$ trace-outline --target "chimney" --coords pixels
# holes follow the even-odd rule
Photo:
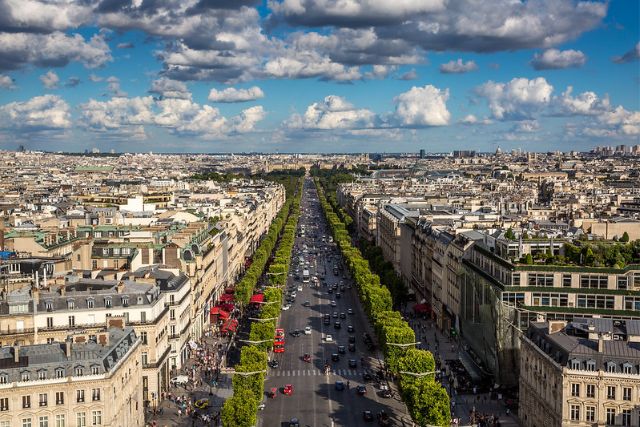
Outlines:
[[[122,294],[124,291],[125,286],[124,281],[122,281],[122,280],[118,282],[116,289],[118,294]]]
[[[71,358],[72,348],[72,338],[70,335],[65,341],[65,354],[68,360],[69,359]]]
[[[599,353],[603,353],[604,351],[604,340],[602,334],[599,334],[598,341],[598,347],[597,349]]]
[[[20,350],[20,345],[17,343],[15,343],[13,347],[14,361],[16,364],[19,363],[19,358],[20,358],[19,354]]]
[[[66,283],[61,286],[60,285],[59,291],[60,289],[60,294],[61,296],[65,296],[66,292]]]

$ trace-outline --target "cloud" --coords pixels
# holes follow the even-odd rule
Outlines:
[[[153,104],[153,98],[149,96],[132,98],[120,97],[114,97],[107,101],[99,101],[91,99],[86,103],[80,105],[81,118],[79,120],[80,126],[87,130],[102,134],[107,137],[133,137],[137,139],[142,139],[146,137],[144,130],[144,125],[153,123],[154,117],[152,110]]]
[[[64,85],[70,88],[78,86],[81,82],[81,80],[80,78],[75,76],[72,76],[68,78]]]
[[[79,34],[69,35],[59,32],[48,34],[14,33],[0,33],[0,70],[11,70],[23,68],[30,64],[40,67],[62,67],[73,61],[82,63],[88,68],[94,68],[99,67],[112,60],[109,47],[101,35],[94,35],[88,42]]]
[[[40,76],[39,78],[45,88],[50,89],[57,89],[58,87],[59,80],[60,80],[57,74],[51,70],[50,70],[45,74]]]
[[[364,73],[364,77],[368,79],[383,79],[387,77],[391,73],[397,70],[398,67],[394,65],[391,66],[387,65],[373,65],[371,71]]]
[[[124,42],[117,44],[117,48],[120,49],[130,49],[134,48],[134,44],[131,42]]]
[[[116,97],[126,97],[127,93],[122,90],[120,85],[120,81],[117,77],[113,76],[109,76],[106,80],[108,84],[107,89],[111,96]]]
[[[633,48],[622,55],[621,56],[617,56],[612,59],[614,63],[625,63],[640,60],[640,42],[638,42]]]
[[[158,95],[163,98],[168,98],[191,99],[191,93],[184,82],[170,79],[165,77],[161,77],[153,82],[149,92]]]
[[[450,112],[447,110],[446,103],[449,97],[449,93],[448,89],[441,90],[431,85],[427,85],[423,87],[413,87],[408,91],[397,96],[394,100],[396,104],[395,117],[402,126],[413,127],[436,126],[443,126],[449,124],[450,116]]]
[[[308,107],[303,115],[295,114],[286,122],[286,126],[291,129],[322,130],[349,129],[361,129],[373,127],[376,120],[376,114],[367,109],[357,109],[343,97],[331,95],[324,98],[323,102],[317,102],[312,104]]]
[[[96,75],[92,73],[90,74],[89,75],[89,80],[92,82],[100,82],[104,80],[104,78],[100,76]]]
[[[524,121],[517,122],[513,128],[512,127],[512,132],[527,133],[537,132],[540,128],[540,123],[536,120],[522,120]]]
[[[411,69],[411,70],[404,73],[400,76],[399,75],[399,80],[403,80],[407,81],[410,80],[414,80],[418,78],[417,73],[415,69]]]
[[[440,65],[440,72],[445,74],[458,73],[465,73],[474,71],[478,69],[477,64],[472,60],[465,62],[461,59],[452,60],[447,63]]]
[[[77,27],[88,22],[92,19],[91,6],[85,2],[72,2],[66,1],[52,2],[29,0],[5,0],[0,7],[0,32],[15,33],[19,32],[48,33],[56,31],[63,31]]]
[[[225,89],[221,91],[216,90],[215,88],[211,90],[208,96],[208,100],[214,102],[227,103],[231,103],[253,101],[264,97],[263,90],[256,86],[244,89],[238,89],[231,87]]]
[[[0,129],[20,133],[27,133],[54,130],[62,130],[72,127],[71,118],[69,105],[60,97],[52,95],[35,96],[28,101],[20,102],[12,102],[0,107]]]
[[[568,116],[577,115],[598,115],[611,109],[611,106],[608,97],[601,99],[595,93],[590,91],[584,92],[576,96],[572,96],[573,88],[572,86],[568,86],[566,90],[558,97],[554,98],[554,105],[557,115],[564,115]]]
[[[358,67],[347,67],[342,64],[334,62],[329,58],[318,54],[317,52],[295,52],[294,56],[284,57],[278,57],[267,61],[264,67],[264,72],[268,77],[279,78],[309,78],[320,77],[327,80],[340,81],[352,81],[361,79],[362,77]]]
[[[14,81],[10,76],[2,74],[0,74],[0,88],[12,90],[17,88],[16,87]]]
[[[587,58],[581,51],[573,50],[566,50],[562,51],[555,49],[547,49],[542,54],[536,53],[531,63],[534,69],[539,70],[555,69],[578,68],[584,65]]]
[[[544,78],[540,77],[535,79],[529,80],[525,78],[515,78],[507,83],[497,83],[490,81],[485,83],[475,90],[478,95],[487,99],[493,117],[499,120],[517,120],[530,119],[535,113],[540,111],[550,103],[553,86],[548,83]]]
[[[482,119],[478,119],[475,115],[471,114],[469,114],[459,121],[459,123],[466,125],[485,125],[493,123],[491,120],[486,118]]]

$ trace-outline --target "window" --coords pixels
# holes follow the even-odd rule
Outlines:
[[[47,328],[53,328],[54,322],[54,321],[53,317],[47,317]]]
[[[623,409],[622,412],[622,425],[625,426],[631,426],[631,409]]]
[[[79,412],[77,413],[76,414],[76,426],[79,427],[86,427],[86,416],[85,412]]]
[[[580,396],[580,384],[576,383],[572,383],[571,386],[571,396],[578,397]]]
[[[28,395],[26,396],[22,396],[22,407],[25,409],[27,409],[31,407],[30,398],[30,396]]]
[[[171,325],[170,328],[170,334],[171,336],[175,336],[176,334],[176,325]]]
[[[581,368],[581,364],[580,360],[574,359],[572,359],[570,363],[571,369],[577,370]]]
[[[63,414],[59,414],[55,416],[55,427],[65,427],[65,415]]]
[[[586,365],[586,369],[589,371],[595,371],[596,369],[596,364],[595,360],[591,359],[587,361]]]
[[[503,292],[502,295],[502,301],[506,303],[508,303],[512,305],[524,305],[525,298],[525,294],[521,292]]]
[[[549,287],[553,287],[553,274],[535,273],[528,273],[528,286]]]
[[[607,386],[607,399],[614,400],[615,400],[616,392],[616,386]]]
[[[576,421],[580,420],[580,406],[578,405],[571,405],[570,410],[570,416],[572,421]]]
[[[107,308],[111,308],[112,306],[112,302],[111,298],[105,298],[105,307]]]
[[[595,385],[593,384],[587,384],[586,387],[586,397],[589,398],[595,398]]]
[[[146,312],[144,311],[143,310],[140,314],[140,319],[142,323],[143,321],[143,323],[147,321],[146,316]]]
[[[582,288],[603,289],[607,289],[608,285],[608,276],[604,275],[584,274],[580,276],[580,287]]]
[[[47,427],[49,426],[48,421],[48,416],[40,416],[39,419],[39,427]]]
[[[68,320],[69,324],[70,327],[74,327],[75,325],[75,316],[68,316]]]
[[[7,384],[8,382],[8,375],[3,373],[4,374],[0,374],[0,384]]]
[[[606,411],[606,424],[609,425],[614,425],[615,423],[616,414],[616,410],[613,408],[607,408]]]
[[[87,302],[87,308],[91,308],[90,309],[94,308],[94,300],[92,299],[88,299]]]
[[[76,390],[77,402],[83,402],[85,401],[84,394],[84,390]]]
[[[586,420],[588,422],[595,422],[595,415],[596,407],[592,406],[586,406],[586,412],[585,410]]]
[[[95,401],[100,401],[101,399],[101,389],[99,388],[94,388],[96,389],[92,389],[92,400]]]
[[[171,309],[170,312],[170,320],[174,320],[176,319],[175,314],[175,309]]]
[[[562,277],[562,283],[563,287],[571,287],[572,282],[572,278],[571,274],[563,274]]]
[[[22,427],[32,427],[32,425],[31,418],[23,418],[22,421]]]
[[[74,309],[75,307],[75,305],[74,300],[68,300],[67,303],[67,308],[70,309]]]
[[[617,279],[617,288],[620,289],[627,289],[629,281],[627,276],[618,276]]]
[[[75,376],[82,376],[83,374],[83,367],[76,367],[74,371],[75,372]]]
[[[140,336],[143,344],[146,345],[148,344],[147,332],[143,332],[145,331],[141,332],[140,331]]]
[[[624,298],[625,306],[625,310],[627,310],[640,311],[640,297],[626,296]]]
[[[63,378],[65,376],[65,372],[64,368],[58,368],[55,370],[55,374],[56,378]]]
[[[47,339],[47,344],[53,344],[54,342],[54,338],[50,337],[48,338]]]
[[[97,260],[93,259],[95,260],[92,260],[92,269],[95,270],[97,269],[98,264]]]
[[[122,304],[124,307],[128,307],[129,303],[129,301],[128,296],[124,296],[126,297],[122,297]]]
[[[622,369],[623,373],[628,374],[632,374],[633,372],[633,365],[627,362],[622,365]]]
[[[25,382],[30,380],[30,376],[29,372],[25,372],[27,371],[21,373],[21,379],[24,383]]]
[[[577,307],[580,308],[610,309],[614,309],[614,305],[615,297],[607,295],[599,295],[577,294]]]
[[[632,388],[630,387],[623,387],[623,395],[622,399],[626,401],[631,401]]]
[[[39,406],[44,407],[42,406],[47,406],[47,403],[48,397],[47,393],[40,393],[39,396]]]
[[[53,311],[53,302],[51,301],[46,301],[45,304],[46,311],[50,312]]]
[[[92,375],[98,375],[99,373],[99,367],[97,366],[92,366],[91,369]]]
[[[607,368],[607,372],[611,373],[615,373],[616,371],[616,364],[612,362],[609,362],[606,364]]]
[[[10,425],[10,421],[0,421],[0,427],[11,427]]]
[[[64,403],[64,392],[56,392],[56,405],[63,405]]]
[[[41,380],[45,380],[47,377],[47,371],[43,370],[39,370],[41,371],[38,371],[38,379]]]
[[[102,425],[102,415],[101,411],[92,411],[92,425],[94,426],[98,426]]]
[[[175,294],[174,296],[173,294],[169,296],[170,304],[173,304],[171,305],[175,304]]]
[[[142,355],[142,365],[145,366],[148,364],[148,354],[147,352],[143,352]]]
[[[9,409],[9,402],[8,398],[0,398],[0,411],[8,411]]]
[[[532,295],[532,305],[537,306],[563,307],[568,307],[568,294],[548,293],[538,293],[534,292]]]

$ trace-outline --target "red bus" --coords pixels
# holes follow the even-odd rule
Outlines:
[[[283,353],[284,351],[285,339],[285,333],[284,329],[280,328],[275,329],[274,344],[274,353]]]

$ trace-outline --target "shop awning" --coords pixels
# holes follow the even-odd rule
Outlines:
[[[224,307],[218,306],[214,306],[216,307],[212,307],[210,311],[210,315],[216,315],[220,317],[222,319],[228,319],[230,315],[231,314],[227,311],[222,308]]]
[[[228,294],[224,293],[226,294],[221,295],[219,299],[220,302],[230,302],[234,300],[234,298],[233,294]]]
[[[231,303],[224,303],[219,305],[222,309],[228,312],[232,312],[235,308],[235,305]]]
[[[235,319],[227,319],[222,326],[221,331],[222,332],[235,332],[238,326],[238,321]]]
[[[252,296],[250,300],[251,303],[260,303],[264,302],[264,294],[256,294]]]
[[[430,308],[428,304],[418,304],[414,306],[413,309],[416,313],[426,313],[430,312]]]
[[[226,288],[225,290],[225,294],[234,294],[235,290],[234,288]]]

